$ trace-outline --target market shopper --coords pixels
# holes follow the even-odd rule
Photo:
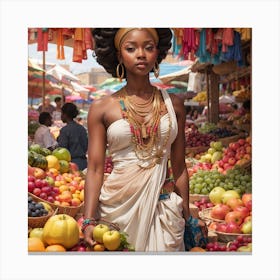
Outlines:
[[[61,117],[62,121],[67,124],[61,128],[57,141],[59,147],[64,147],[68,149],[71,155],[71,161],[77,164],[80,170],[84,170],[87,166],[87,159],[88,137],[87,132],[85,128],[74,120],[77,116],[79,112],[76,105],[72,103],[65,103],[61,109],[62,112]]]
[[[49,112],[51,114],[54,112],[55,108],[51,103],[50,97],[49,96],[45,96],[43,104],[41,104],[38,108],[39,113],[44,112]]]
[[[56,104],[55,110],[53,111],[52,116],[54,121],[61,121],[61,114],[62,98],[60,97],[56,97],[54,100],[54,101]]]
[[[42,147],[52,150],[57,147],[57,142],[54,137],[51,133],[49,128],[52,124],[52,117],[50,113],[48,112],[41,112],[39,116],[39,121],[40,125],[35,132],[34,137],[34,142],[35,144],[39,144]]]
[[[128,233],[128,241],[135,246],[136,251],[184,251],[184,236],[185,221],[190,217],[189,206],[189,190],[188,175],[185,163],[185,108],[182,100],[174,95],[169,96],[165,90],[160,91],[150,83],[149,74],[152,70],[157,77],[159,69],[159,64],[165,57],[171,45],[172,34],[169,28],[96,28],[93,32],[96,47],[95,51],[97,62],[103,66],[107,72],[120,79],[126,78],[127,84],[117,92],[109,96],[96,101],[91,105],[88,116],[88,131],[89,135],[88,158],[88,166],[86,175],[84,217],[83,230],[86,242],[93,246],[92,231],[97,219],[102,218],[119,225],[121,230]],[[107,143],[114,165],[112,172],[103,184],[105,154]],[[167,176],[167,165],[169,157],[171,161],[175,186],[174,191],[170,190],[166,192],[164,188]]]

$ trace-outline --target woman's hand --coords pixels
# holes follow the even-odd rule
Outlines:
[[[93,239],[93,232],[94,226],[92,225],[88,225],[84,231],[84,241],[91,246],[94,246],[95,242]]]

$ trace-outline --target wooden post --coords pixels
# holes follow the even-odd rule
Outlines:
[[[42,94],[42,100],[43,98],[42,103],[44,107],[45,105],[45,50],[43,50],[43,71],[44,69],[43,74],[43,78],[42,76],[43,80],[41,81],[43,81]]]
[[[213,123],[217,124],[219,120],[219,76],[212,71],[210,68],[208,78],[209,76],[209,89],[208,87],[209,92],[208,97],[209,95],[209,102],[208,100],[209,105],[208,109],[209,113],[209,120],[212,124]]]

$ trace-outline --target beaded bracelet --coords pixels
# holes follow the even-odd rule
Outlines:
[[[95,226],[97,223],[97,221],[93,218],[86,218],[85,220],[84,218],[82,225],[81,230],[83,234],[85,230],[88,226],[93,225]]]

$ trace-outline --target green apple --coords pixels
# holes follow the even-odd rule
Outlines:
[[[210,191],[209,196],[209,198],[212,203],[216,205],[217,204],[222,202],[222,198],[224,193],[226,192],[224,188],[220,187],[215,187]]]
[[[98,225],[94,227],[93,232],[93,236],[94,240],[100,243],[103,243],[103,237],[104,233],[109,231],[110,230],[108,226],[104,224],[98,224]]]
[[[241,232],[245,234],[251,234],[252,232],[252,220],[248,220],[248,221],[242,224],[241,228]]]
[[[213,153],[217,151],[213,148],[209,148],[207,151],[208,154],[215,154]]]
[[[116,230],[110,230],[112,231],[108,231],[103,234],[103,243],[105,247],[106,248],[110,251],[114,251],[116,250],[120,247],[121,241],[121,237],[120,233]]]
[[[252,252],[252,243],[248,243],[248,245],[239,247],[237,250],[239,252]]]
[[[214,142],[213,147],[215,149],[218,151],[221,151],[223,148],[222,142],[218,141],[216,142]]]
[[[49,176],[48,175],[45,179],[48,183],[50,185],[54,186],[54,182],[55,182],[53,178]]]

